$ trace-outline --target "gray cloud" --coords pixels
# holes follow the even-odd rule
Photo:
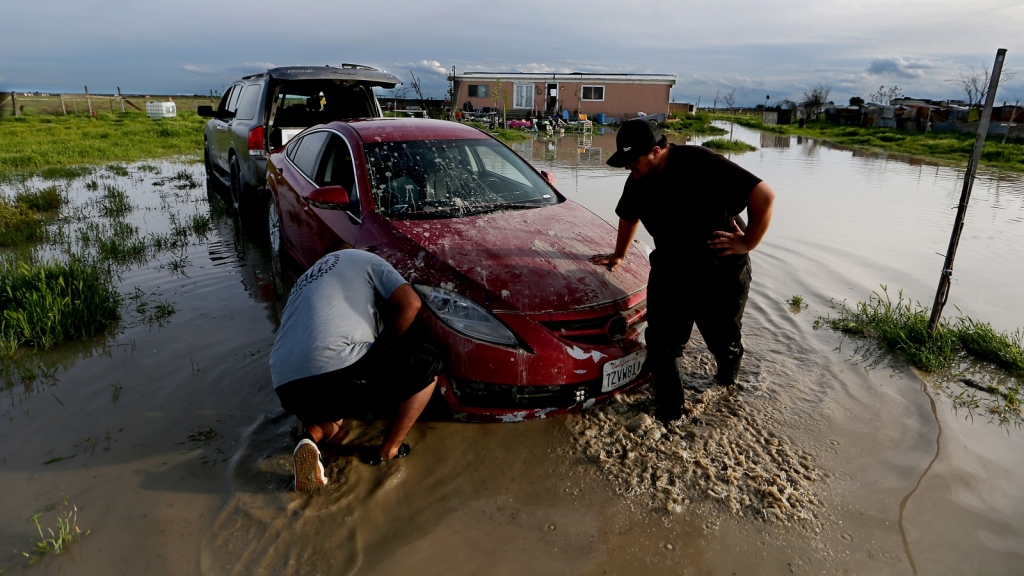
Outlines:
[[[923,78],[928,70],[935,68],[935,66],[931,61],[923,59],[913,60],[908,60],[898,56],[890,56],[882,58],[877,58],[871,61],[867,69],[868,73],[877,76],[888,76],[911,79],[918,78]]]
[[[181,67],[184,71],[199,75],[206,76],[215,76],[219,74],[217,71],[202,67],[189,64],[186,64]]]

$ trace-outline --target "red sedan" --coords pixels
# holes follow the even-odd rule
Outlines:
[[[269,157],[266,180],[271,193],[268,217],[271,246],[278,253],[286,253],[304,269],[343,241],[383,256],[414,286],[429,313],[420,314],[419,327],[445,355],[446,371],[437,386],[456,418],[477,421],[515,421],[546,416],[589,405],[644,380],[647,257],[633,246],[629,257],[614,273],[589,263],[590,254],[615,245],[616,228],[559,193],[542,174],[507,147],[484,132],[458,123],[419,119],[362,119],[336,122],[307,129]]]

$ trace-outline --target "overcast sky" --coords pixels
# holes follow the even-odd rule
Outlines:
[[[999,89],[998,101],[1024,99],[1024,3],[1020,0],[845,1],[813,0],[689,2],[685,1],[527,0],[506,4],[466,0],[357,2],[205,1],[144,2],[121,0],[0,0],[0,90],[71,92],[115,93],[176,94],[217,92],[242,75],[275,66],[361,63],[384,69],[407,81],[411,71],[420,77],[427,96],[444,96],[446,70],[469,71],[657,73],[676,75],[673,101],[710,103],[717,93],[736,89],[737,103],[748,106],[787,98],[798,102],[814,84],[831,86],[831,98],[839,104],[896,84],[909,96],[939,99],[963,97],[952,78],[992,64],[996,48],[1008,48],[1006,67],[1021,71]]]

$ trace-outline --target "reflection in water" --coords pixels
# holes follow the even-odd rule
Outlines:
[[[911,568],[915,575],[918,573],[910,547],[904,526],[904,515],[906,507],[910,499],[919,489],[923,480],[940,456],[941,446],[942,427],[937,414],[935,402],[928,390],[927,384],[923,381],[921,385],[921,390],[928,398],[931,409],[936,422],[937,430],[935,445],[935,454],[919,478],[911,491],[907,493],[900,502],[899,509],[899,526],[903,543],[904,550]]]
[[[768,132],[762,132],[760,135],[760,146],[763,148],[789,148],[792,140],[792,136],[786,135],[781,135]]]

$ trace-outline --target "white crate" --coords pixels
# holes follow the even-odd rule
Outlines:
[[[168,118],[176,116],[176,106],[174,102],[146,102],[146,108],[147,116],[150,118]]]

